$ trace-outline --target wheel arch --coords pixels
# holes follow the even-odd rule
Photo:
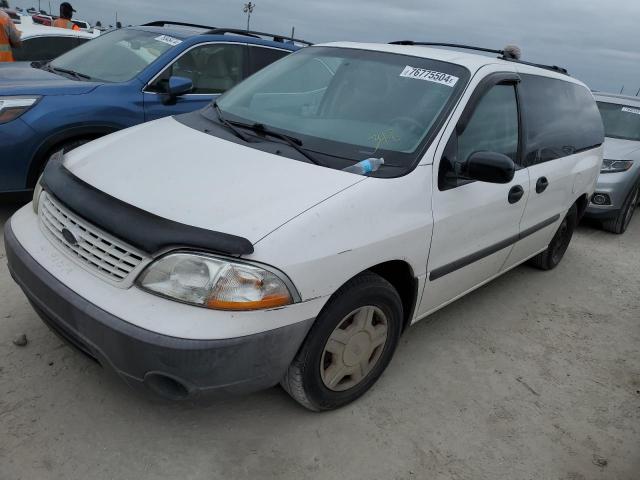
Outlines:
[[[578,197],[574,203],[576,205],[577,209],[577,217],[578,221],[580,221],[585,213],[589,203],[589,196],[585,193]]]
[[[32,159],[29,166],[26,184],[26,188],[31,188],[35,185],[42,167],[53,153],[64,144],[73,141],[85,139],[94,139],[114,132],[121,129],[112,125],[86,125],[66,129],[58,132],[47,138],[39,147]]]
[[[361,271],[351,277],[336,289],[336,292],[340,291],[342,287],[360,275],[366,272],[371,272],[376,274],[388,281],[396,290],[401,298],[403,309],[403,323],[402,330],[404,331],[411,323],[415,310],[417,304],[419,283],[410,264],[402,260],[392,260],[377,264]],[[330,298],[333,298],[334,293]]]
[[[367,269],[379,275],[392,284],[400,296],[402,301],[403,309],[403,332],[410,325],[417,305],[419,282],[410,264],[402,260],[394,260],[378,264]]]

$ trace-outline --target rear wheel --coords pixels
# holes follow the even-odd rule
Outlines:
[[[577,208],[575,203],[569,210],[559,227],[552,240],[546,250],[530,260],[530,264],[542,270],[550,270],[554,268],[560,263],[566,252],[571,241],[577,222]]]
[[[297,401],[310,410],[319,411],[335,409],[354,401],[368,390],[382,374],[395,352],[402,328],[402,303],[397,291],[389,282],[374,273],[366,272],[350,281],[337,292],[320,314],[302,346],[281,382],[284,389]]]
[[[633,216],[640,199],[640,183],[632,189],[624,203],[617,217],[603,222],[602,226],[605,230],[617,234],[623,234],[627,229]]]

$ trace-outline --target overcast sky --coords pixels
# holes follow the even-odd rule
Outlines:
[[[635,0],[431,0],[257,0],[251,23],[252,29],[277,33],[290,33],[292,25],[296,27],[296,37],[315,42],[344,40],[384,42],[401,39],[466,43],[495,49],[513,42],[522,48],[524,60],[563,66],[594,89],[618,92],[624,84],[626,94],[635,95],[640,87],[640,2]],[[156,19],[184,21],[217,26],[246,27],[246,17],[243,11],[244,0],[129,0],[125,1],[70,0],[77,12],[76,17],[94,22],[99,19],[106,25],[115,23],[116,9],[123,24],[137,24]],[[37,0],[10,0],[10,4],[26,7],[37,4]],[[49,0],[42,0],[42,9],[48,9]],[[53,9],[59,4],[59,0],[52,0]]]

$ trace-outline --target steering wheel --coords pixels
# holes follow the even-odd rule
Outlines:
[[[390,124],[399,126],[403,130],[408,130],[417,136],[419,136],[423,134],[426,128],[419,122],[413,118],[406,116],[399,116],[401,117],[396,117],[390,121]]]

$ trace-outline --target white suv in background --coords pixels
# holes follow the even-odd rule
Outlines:
[[[4,231],[11,273],[45,322],[76,347],[132,384],[176,400],[214,392],[248,392],[280,383],[299,403],[312,410],[331,410],[356,399],[373,385],[391,360],[401,335],[410,325],[527,260],[546,271],[558,265],[568,247],[577,221],[589,203],[602,162],[603,127],[593,96],[584,85],[557,68],[536,66],[515,60],[482,55],[403,42],[394,45],[342,43],[308,47],[258,72],[203,110],[134,127],[95,141],[49,162],[32,203],[15,214]]]

